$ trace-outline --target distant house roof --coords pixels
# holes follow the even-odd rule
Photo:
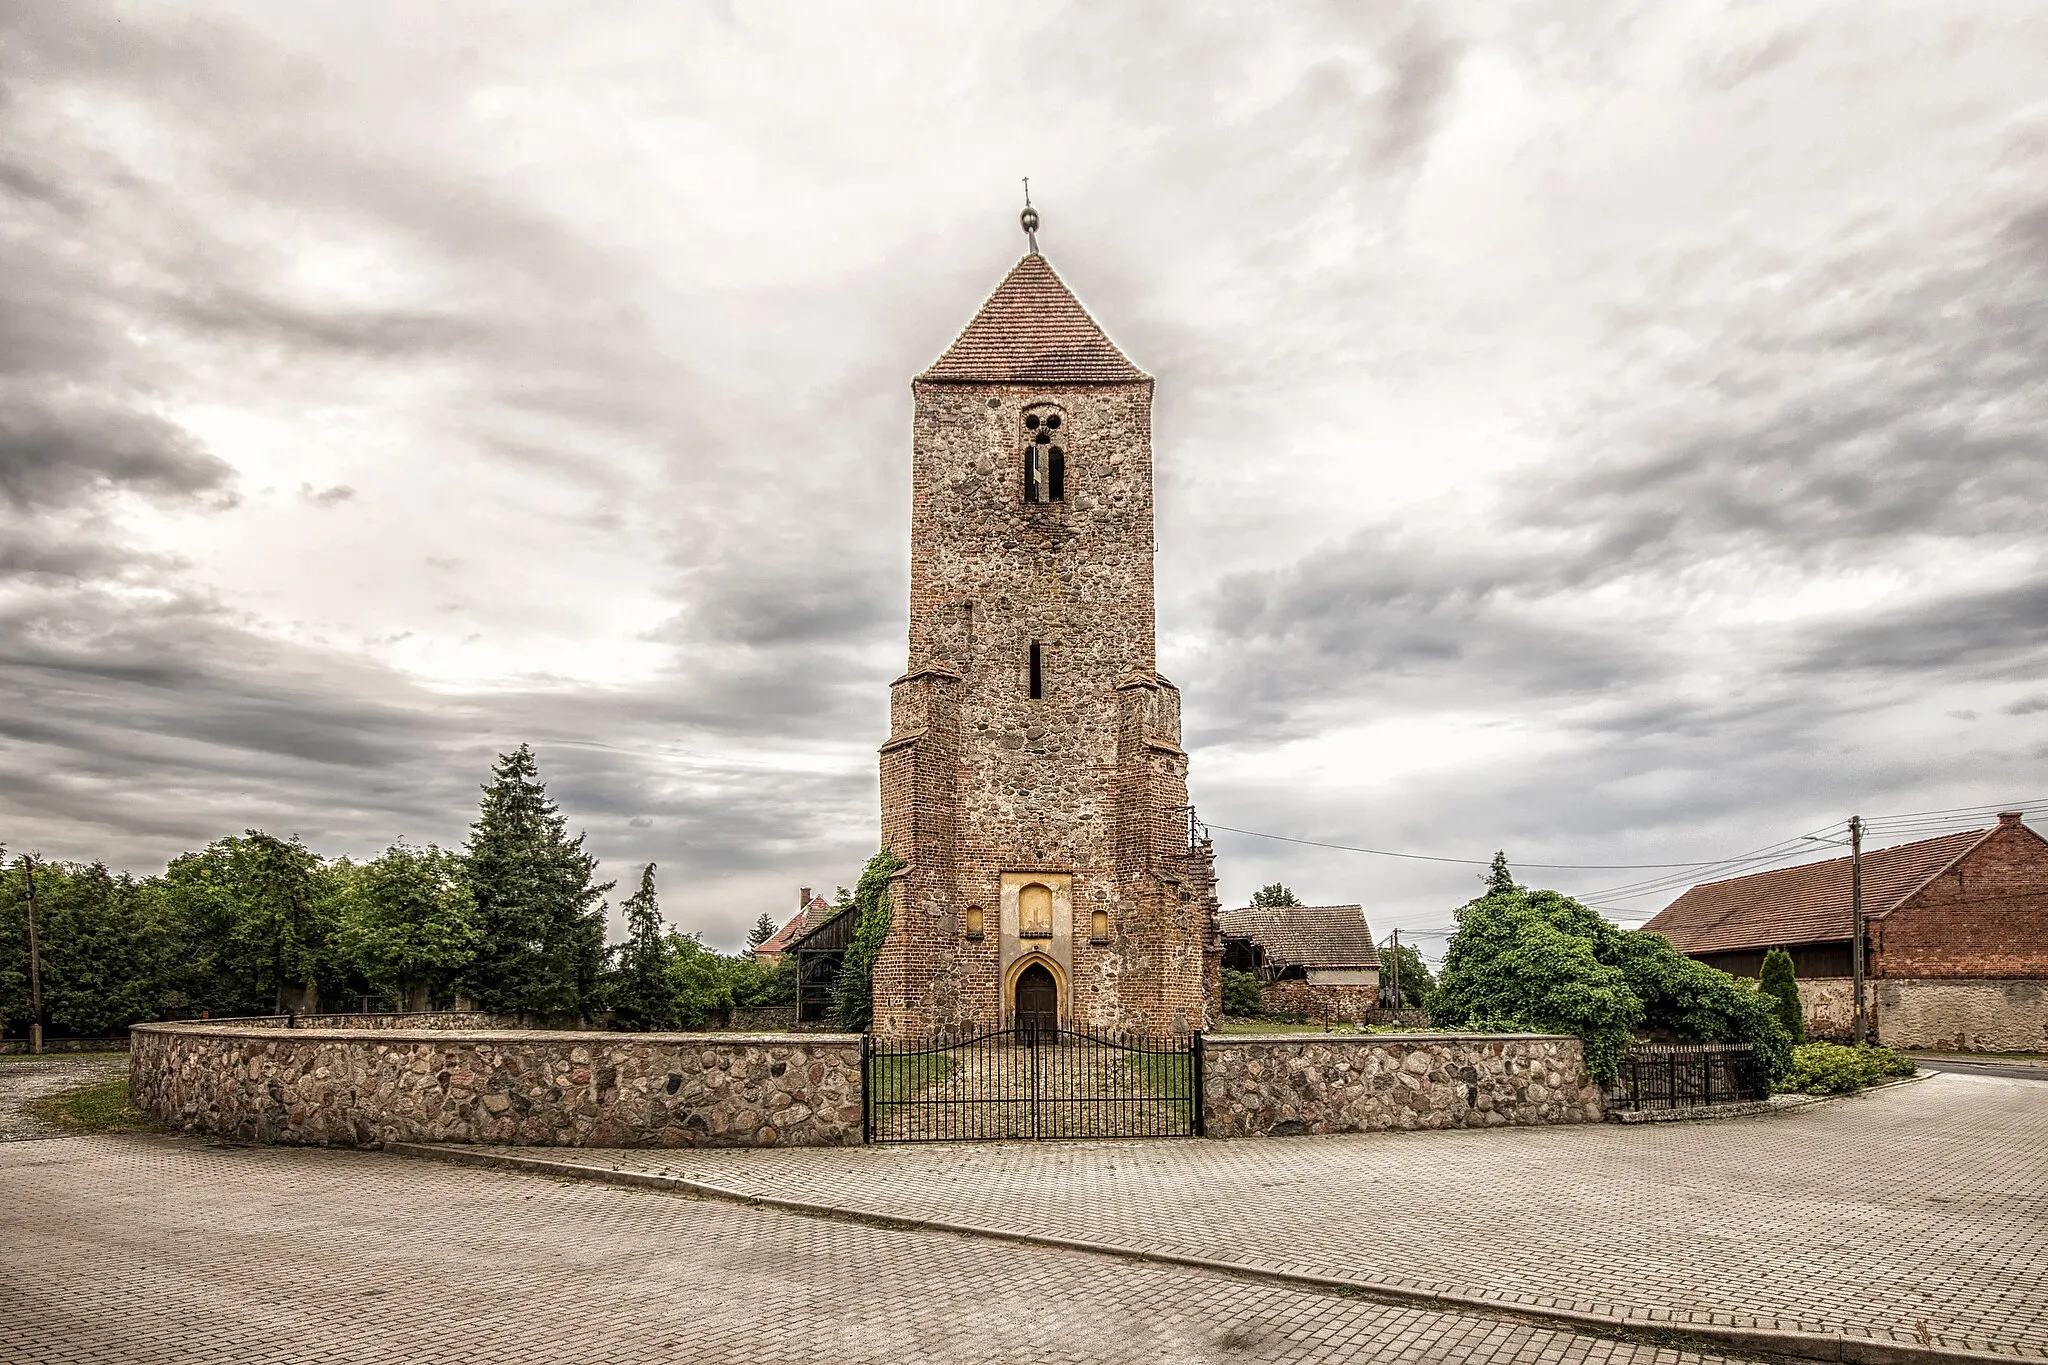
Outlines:
[[[1266,964],[1277,967],[1298,966],[1329,969],[1377,968],[1381,961],[1361,905],[1323,906],[1250,907],[1220,911],[1218,919],[1223,938],[1247,940],[1261,949]]]
[[[1694,886],[1641,927],[1664,935],[1683,953],[1696,954],[1851,939],[1852,935],[1851,858],[1843,857]],[[1862,853],[1865,917],[1878,917],[1895,908],[1995,831],[1981,828]]]
[[[943,355],[918,378],[929,381],[999,383],[1130,383],[1149,379],[1111,341],[1042,256],[1033,253],[1021,258]]]
[[[814,897],[773,935],[753,950],[757,957],[770,957],[785,951],[794,940],[831,917],[833,905],[822,897]]]

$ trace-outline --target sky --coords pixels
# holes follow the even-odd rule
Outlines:
[[[1194,799],[1215,835],[1226,904],[1275,879],[1435,949],[1492,852],[1632,924],[1750,849],[1800,857],[1860,811],[1880,844],[2048,797],[2048,8],[1984,3],[1084,4],[176,4],[0,4],[0,843],[145,872],[211,839],[257,826],[360,859],[398,839],[460,844],[495,755],[528,741],[571,823],[621,882],[655,861],[669,919],[727,948],[807,886],[849,885],[878,838],[876,753],[905,649],[910,378],[939,354],[1024,248],[1016,218],[1028,174],[1046,256],[1156,387],[1161,667],[1183,690]],[[1469,861],[1386,859],[1321,843]]]

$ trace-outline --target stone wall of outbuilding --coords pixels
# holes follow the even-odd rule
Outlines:
[[[267,1021],[255,1024],[194,1022],[140,1025],[131,1030],[131,1099],[136,1107],[169,1127],[251,1142],[363,1146],[395,1141],[630,1147],[851,1145],[862,1138],[861,1041],[857,1035],[688,1035],[385,1027],[285,1029]]]
[[[1263,1014],[1295,1016],[1318,1022],[1364,1023],[1380,1008],[1380,989],[1378,984],[1333,984],[1294,980],[1263,983],[1260,988],[1260,1006]]]
[[[1520,1034],[1319,1034],[1212,1036],[1205,1039],[1205,1123],[1209,1137],[1289,1135],[1411,1129],[1598,1122],[1605,1114],[1600,1090],[1586,1072],[1578,1038]]]
[[[2048,1052],[2048,978],[2006,979],[1964,978],[1886,978],[1872,978],[1866,981],[1867,1021],[1878,1042],[1892,1048],[1998,1052]],[[1853,982],[1847,978],[1813,978],[1797,982],[1809,1038],[1846,1041],[1853,1035]]]

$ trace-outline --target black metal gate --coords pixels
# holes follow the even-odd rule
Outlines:
[[[1624,1054],[1615,1080],[1609,1087],[1605,1101],[1610,1110],[1675,1109],[1703,1105],[1761,1100],[1769,1094],[1751,1044],[1701,1043],[1697,1044],[1645,1044],[1633,1046]]]
[[[1012,1028],[910,1042],[865,1038],[863,1053],[864,1137],[871,1142],[1202,1136],[1203,1045],[1200,1033],[1161,1037],[1101,1034],[1062,1028]]]

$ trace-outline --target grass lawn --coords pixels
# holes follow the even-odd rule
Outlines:
[[[1134,1053],[1125,1056],[1124,1063],[1149,1097],[1164,1099],[1187,1099],[1191,1091],[1190,1059],[1186,1054]]]
[[[955,1066],[955,1059],[944,1051],[899,1056],[881,1055],[872,1059],[872,1100],[879,1106],[892,1104],[912,1097],[925,1088],[943,1081]]]
[[[0,1054],[0,1064],[17,1061],[46,1062],[52,1060],[105,1060],[130,1056],[126,1051],[106,1051],[102,1052],[46,1052],[38,1056],[26,1053],[12,1053]]]
[[[115,1079],[31,1101],[23,1106],[24,1112],[39,1120],[83,1132],[104,1133],[130,1131],[147,1125],[147,1117],[129,1105],[127,1078]]]
[[[1350,1025],[1334,1025],[1327,1029],[1322,1024],[1289,1023],[1226,1017],[1219,1028],[1211,1032],[1228,1035],[1281,1034],[1301,1034],[1331,1032],[1352,1032],[1356,1029]]]

